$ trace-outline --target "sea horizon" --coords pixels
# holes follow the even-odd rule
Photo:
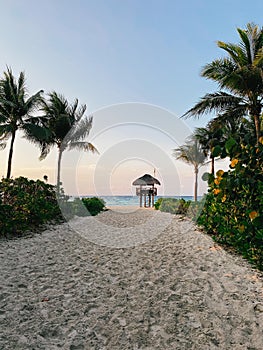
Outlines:
[[[139,206],[139,197],[135,195],[80,195],[76,196],[70,196],[71,199],[78,198],[86,198],[97,197],[103,199],[105,202],[106,206]],[[155,197],[155,202],[160,198],[170,198],[183,199],[187,201],[189,200],[192,201],[194,200],[194,196],[190,195],[163,195],[159,195]],[[204,196],[198,196],[198,200],[202,198]]]

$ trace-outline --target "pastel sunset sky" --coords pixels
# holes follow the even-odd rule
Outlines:
[[[44,1],[24,0],[0,0],[0,43],[0,75],[10,65],[16,78],[21,71],[25,72],[30,95],[42,89],[47,93],[54,90],[62,94],[71,102],[77,97],[81,103],[86,103],[88,107],[87,115],[93,115],[93,126],[89,139],[99,150],[98,156],[77,152],[64,153],[62,168],[62,179],[65,190],[70,194],[115,195],[135,193],[130,182],[146,173],[155,174],[162,183],[159,193],[167,195],[193,195],[193,168],[172,157],[172,150],[182,144],[187,136],[198,126],[203,126],[215,115],[210,115],[198,120],[191,119],[185,120],[179,118],[206,93],[218,90],[216,85],[200,77],[200,71],[203,66],[224,54],[216,45],[216,41],[238,42],[237,27],[244,28],[249,21],[262,26],[263,1],[244,2],[239,0],[190,0],[186,1],[170,0],[48,0]],[[35,179],[48,175],[50,183],[55,183],[57,150],[53,149],[46,159],[40,162],[38,149],[19,134],[15,145],[12,174],[15,178],[20,175]],[[8,145],[6,150],[0,152],[0,177],[6,174]],[[200,180],[199,194],[206,192],[206,184]],[[227,164],[218,162],[217,168],[226,168]],[[200,173],[207,171],[208,167],[202,167]]]

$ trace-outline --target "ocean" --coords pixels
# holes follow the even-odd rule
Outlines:
[[[97,196],[100,198],[104,200],[106,204],[107,207],[116,206],[139,206],[139,197],[137,196]],[[193,196],[156,196],[155,198],[155,202],[156,202],[158,198],[176,198],[178,199],[182,198],[186,200],[186,201],[191,200],[193,200]],[[81,196],[81,198],[90,197],[94,197],[92,196]]]

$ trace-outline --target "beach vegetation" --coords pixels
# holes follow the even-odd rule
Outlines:
[[[262,166],[263,162],[263,145],[254,146],[255,136],[250,139],[246,133],[239,142],[236,142],[230,150],[227,145],[223,152],[227,152],[230,159],[228,171],[218,170],[215,176],[211,175],[208,178],[209,188],[206,197],[206,201],[201,214],[198,219],[198,223],[205,228],[206,231],[213,236],[215,240],[221,243],[233,246],[248,259],[263,270],[263,170]]]
[[[207,126],[208,135],[204,132],[199,139],[200,143],[210,151],[216,157],[230,161],[228,170],[221,169],[215,172],[204,174],[203,179],[208,181],[208,190],[202,210],[198,220],[199,225],[218,242],[235,249],[256,266],[263,270],[263,156],[262,134],[263,122],[262,116],[263,108],[263,29],[249,22],[245,29],[237,28],[240,39],[240,44],[232,44],[219,41],[217,45],[227,53],[227,57],[215,60],[204,67],[201,73],[203,77],[217,82],[220,90],[214,93],[208,93],[192,108],[184,116],[191,116],[198,117],[204,114],[213,112],[217,115]],[[216,129],[220,130],[220,137],[214,138],[211,145],[210,132]]]
[[[53,186],[40,180],[35,181],[22,177],[14,179],[10,178],[3,178],[0,183],[0,236],[9,236],[22,234],[24,231],[33,229],[43,224],[53,221],[57,222],[62,219],[61,212],[57,202],[55,190]]]
[[[70,197],[64,194],[64,191],[62,187],[60,187],[60,192],[59,197],[57,194],[57,199],[63,216],[66,220],[70,220],[75,216],[84,217],[89,216],[93,216],[97,215],[102,211],[106,210],[105,203],[103,199],[96,197],[78,198],[74,198],[74,200],[70,200]]]
[[[207,94],[193,107],[184,114],[185,117],[193,116],[198,117],[204,114],[214,112],[220,116],[229,117],[227,119],[238,120],[242,117],[246,116],[253,122],[256,139],[257,144],[261,135],[261,125],[263,101],[262,99],[263,85],[262,73],[263,57],[263,29],[252,23],[248,23],[245,29],[237,28],[240,40],[240,43],[236,44],[218,41],[217,46],[227,53],[227,57],[217,59],[206,65],[202,68],[201,76],[211,80],[217,83],[220,89],[219,91]]]
[[[90,197],[86,198],[75,198],[72,202],[68,201],[66,204],[68,208],[67,207],[67,211],[70,215],[70,219],[74,216],[84,217],[87,216],[94,216],[99,214],[100,212],[105,210],[105,202],[103,199],[96,197]],[[64,213],[64,208],[63,211]]]
[[[6,178],[10,178],[11,174],[13,154],[15,141],[18,129],[22,131],[26,137],[28,137],[33,134],[35,138],[41,139],[44,135],[43,134],[44,130],[38,125],[38,118],[32,115],[37,109],[41,101],[42,89],[32,96],[28,96],[25,75],[22,71],[16,81],[11,68],[7,68],[7,71],[4,72],[4,76],[0,80],[0,150],[5,148],[9,138],[11,139],[9,148],[7,170]]]
[[[94,216],[98,214],[102,211],[105,210],[105,202],[103,199],[96,197],[93,197],[89,198],[82,198],[82,202],[84,205],[86,209],[89,214],[90,215]]]
[[[43,114],[41,122],[42,127],[46,132],[46,138],[40,140],[41,150],[40,160],[43,160],[48,154],[53,146],[56,146],[58,150],[57,171],[57,182],[56,186],[58,194],[60,192],[61,180],[60,182],[61,174],[61,165],[62,155],[65,150],[77,150],[88,151],[94,153],[98,153],[97,149],[92,143],[85,141],[86,138],[89,134],[92,127],[93,118],[92,116],[88,117],[85,116],[86,108],[85,104],[79,106],[78,99],[76,99],[71,105],[64,96],[54,91],[48,94],[48,100],[42,100],[41,109],[40,109]],[[39,141],[36,137],[35,142]]]
[[[163,198],[161,197],[157,199],[157,200],[154,204],[154,206],[155,210],[159,210],[162,202],[163,200]]]
[[[220,134],[220,129],[206,128],[200,128],[202,127],[196,129],[194,134],[200,145],[205,155],[209,156],[209,157],[211,161],[211,173],[214,174],[215,164],[215,159],[216,157],[214,153],[214,147],[216,146],[218,139],[221,135]]]
[[[200,215],[201,214],[203,205],[204,205],[205,199],[204,197],[197,201],[187,200],[183,198],[178,199],[176,198],[165,198],[161,197],[155,202],[154,206],[156,210],[159,210],[163,212],[167,212],[171,214],[180,215],[186,218],[188,218],[196,222]]]
[[[71,213],[71,217],[77,216],[82,217],[88,216],[89,215],[86,208],[83,203],[81,199],[82,198],[73,198],[75,199],[71,202],[68,202],[67,204],[69,207]]]
[[[28,96],[25,75],[22,71],[16,81],[12,71],[9,66],[0,81],[0,150],[5,149],[10,138],[6,179],[2,179],[0,187],[0,234],[19,233],[57,218],[62,218],[61,211],[63,212],[63,216],[69,219],[82,209],[82,216],[84,211],[90,215],[96,215],[106,205],[96,198],[88,199],[79,206],[78,203],[70,204],[69,198],[64,192],[60,179],[62,154],[66,150],[80,150],[94,153],[98,152],[94,145],[86,140],[92,126],[93,116],[85,117],[86,105],[79,105],[77,98],[71,105],[64,96],[53,91],[47,95],[47,100],[43,96],[43,90],[38,91],[35,95]],[[22,177],[11,179],[11,171],[15,140],[18,131],[22,131],[26,139],[41,149],[40,160],[44,159],[54,145],[58,147],[57,177],[56,186],[52,186],[47,183],[48,177],[44,176],[45,183],[39,180],[35,181]]]
[[[179,159],[189,164],[193,165],[194,169],[195,178],[194,183],[194,201],[197,201],[198,193],[198,175],[200,167],[204,165],[207,157],[207,154],[195,135],[192,135],[186,142],[186,143],[173,150],[173,156],[177,159]]]
[[[191,200],[187,201],[183,198],[179,199],[175,198],[158,198],[154,205],[155,209],[163,212],[167,212],[172,214],[185,215],[186,215],[188,210],[191,203]]]

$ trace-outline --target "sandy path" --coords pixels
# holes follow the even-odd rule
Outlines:
[[[202,349],[261,350],[263,346],[263,278],[244,261],[239,257],[233,256],[216,246],[210,238],[196,230],[190,221],[182,221],[168,214],[158,213],[151,211],[140,210],[133,213],[118,213],[109,211],[97,216],[96,223],[107,227],[107,238],[111,233],[116,241],[116,232],[126,227],[134,228],[136,232],[145,230],[144,222],[165,223],[163,231],[153,239],[129,248],[115,248],[94,244],[72,229],[73,225],[91,228],[97,226],[92,218],[75,220],[70,228],[67,224],[53,227],[37,236],[10,241],[0,241],[0,349],[49,349],[68,349],[72,350],[91,349]]]

